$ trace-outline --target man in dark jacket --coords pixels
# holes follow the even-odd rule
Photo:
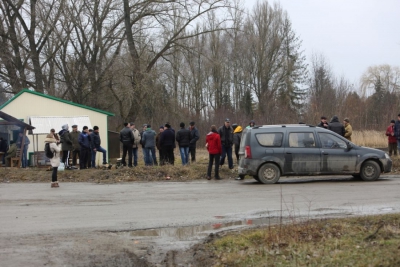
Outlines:
[[[182,163],[182,165],[187,165],[188,163],[189,146],[190,142],[190,131],[189,129],[185,129],[185,125],[182,121],[180,124],[180,128],[181,128],[176,134],[176,140],[178,143],[181,157]]]
[[[88,168],[88,163],[91,158],[90,142],[88,134],[88,127],[86,126],[84,126],[82,131],[79,136],[78,140],[80,147],[80,153],[79,157],[80,169],[84,169]]]
[[[344,128],[343,124],[340,123],[338,117],[335,115],[334,115],[331,120],[328,126],[328,129],[342,136],[344,136],[345,132],[345,128]]]
[[[92,162],[91,167],[95,169],[96,152],[100,152],[103,153],[103,165],[109,164],[107,162],[107,154],[106,156],[107,151],[99,145],[101,145],[101,139],[99,133],[99,127],[94,125],[92,134],[90,135],[92,154]]]
[[[5,157],[7,156],[8,144],[6,140],[2,140],[4,139],[1,137],[0,138],[0,152],[2,152],[3,153],[2,158],[2,164],[5,165]]]
[[[77,157],[79,157],[80,153],[80,147],[78,139],[81,132],[77,130],[77,125],[72,125],[72,132],[70,132],[70,136],[72,143],[73,148],[72,151],[72,166],[74,167],[77,163]]]
[[[133,152],[134,136],[129,123],[125,122],[124,125],[125,126],[120,132],[120,142],[122,143],[123,147],[122,161],[121,162],[123,166],[126,166],[126,153],[128,153],[128,167],[132,167],[132,156]]]
[[[161,133],[160,138],[160,145],[163,151],[164,157],[164,162],[167,163],[174,165],[174,155],[173,151],[175,147],[175,133],[172,131],[171,126],[168,122],[167,124],[166,122],[164,131]]]
[[[72,141],[70,135],[69,128],[68,124],[66,124],[62,126],[62,130],[60,131],[59,132],[60,139],[62,147],[62,157],[61,162],[63,162],[65,166],[65,170],[69,170],[73,168],[69,165],[70,153],[73,149]]]
[[[222,149],[222,153],[220,161],[220,165],[221,167],[224,163],[226,155],[228,157],[228,161],[229,169],[233,169],[232,149],[233,141],[233,130],[231,126],[230,125],[230,120],[227,118],[225,121],[224,125],[219,128],[218,131],[219,134],[221,139]]]
[[[400,151],[400,114],[398,114],[397,121],[395,122],[394,129],[394,136],[395,136],[397,140],[397,145],[399,153]]]
[[[196,144],[200,137],[198,129],[195,126],[195,122],[193,121],[191,122],[190,123],[190,127],[188,128],[190,132],[190,137],[189,150],[191,157],[191,161],[192,163],[196,161]]]
[[[160,144],[160,137],[163,131],[164,131],[164,127],[162,124],[159,128],[159,132],[156,136],[156,147],[159,152],[159,159],[160,165],[164,165],[164,159],[165,159],[162,148]]]
[[[151,129],[151,125],[149,123],[146,130],[143,134],[143,136],[142,141],[145,148],[146,158],[147,162],[144,164],[147,166],[158,165],[155,152],[156,141],[155,143],[156,133],[155,131]]]
[[[325,116],[321,116],[321,120],[319,124],[316,126],[321,127],[327,129],[328,129],[328,125],[327,118]]]

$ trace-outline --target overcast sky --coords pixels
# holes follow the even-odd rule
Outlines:
[[[400,0],[280,0],[279,2],[283,9],[287,11],[292,23],[293,28],[303,41],[303,48],[308,61],[313,53],[322,54],[330,65],[336,76],[344,76],[351,82],[357,84],[363,72],[370,66],[374,65],[387,64],[400,67]],[[248,9],[252,9],[257,0],[247,0],[245,5]],[[275,2],[269,1],[271,5]]]

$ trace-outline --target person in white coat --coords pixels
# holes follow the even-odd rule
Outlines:
[[[49,143],[50,149],[53,153],[53,157],[49,159],[52,167],[52,177],[51,188],[55,188],[60,186],[59,185],[57,179],[57,174],[58,168],[60,164],[60,154],[61,148],[57,145],[57,141],[52,134],[49,134],[46,136],[45,143]]]

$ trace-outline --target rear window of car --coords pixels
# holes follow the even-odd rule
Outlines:
[[[260,133],[255,135],[258,142],[261,146],[270,147],[282,147],[283,133]]]

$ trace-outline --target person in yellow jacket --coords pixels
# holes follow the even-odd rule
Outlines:
[[[345,118],[343,122],[344,122],[344,124],[345,132],[344,137],[350,141],[351,141],[352,130],[352,126],[351,126],[348,118]]]
[[[234,124],[232,126],[234,130],[233,136],[234,150],[236,156],[237,162],[238,165],[239,163],[239,150],[241,139],[243,129],[240,125]],[[241,180],[245,178],[243,177],[238,176],[240,177],[236,178],[237,180]]]
[[[15,141],[10,141],[10,146],[7,152],[7,156],[5,158],[6,162],[6,166],[11,167],[11,158],[12,158],[16,157],[17,147]]]

